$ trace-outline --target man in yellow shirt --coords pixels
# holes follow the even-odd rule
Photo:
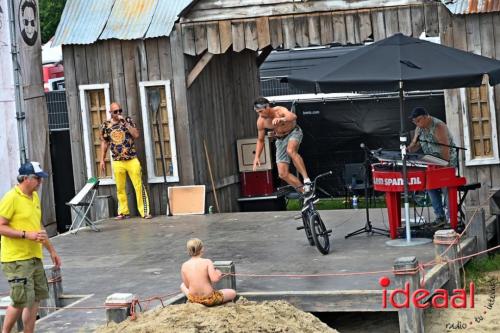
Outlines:
[[[18,180],[19,184],[6,193],[0,202],[0,214],[1,256],[2,270],[10,286],[10,295],[13,302],[7,309],[2,333],[9,333],[21,314],[25,333],[33,333],[40,300],[48,298],[48,286],[42,260],[42,245],[46,247],[55,266],[60,268],[61,260],[49,240],[48,236],[41,223],[41,211],[39,198],[37,192],[43,178],[47,178],[48,174],[41,169],[39,162],[28,162],[20,166]]]

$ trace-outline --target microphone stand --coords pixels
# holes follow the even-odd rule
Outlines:
[[[369,150],[364,143],[361,143],[360,146],[364,151],[365,159],[364,163],[365,165],[364,191],[365,197],[365,205],[366,219],[365,226],[346,235],[345,239],[362,233],[377,234],[385,236],[389,236],[388,231],[383,229],[377,228],[372,226],[369,216],[368,197],[369,168],[371,165],[370,163]]]

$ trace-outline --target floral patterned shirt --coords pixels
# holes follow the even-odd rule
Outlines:
[[[124,122],[113,123],[111,120],[106,120],[108,121],[103,122],[100,127],[102,136],[110,145],[113,160],[117,161],[121,161],[128,160],[135,158],[137,154],[134,143],[134,139],[126,127]],[[127,117],[125,121],[127,121],[131,126],[135,128],[135,124],[133,123],[131,118]]]

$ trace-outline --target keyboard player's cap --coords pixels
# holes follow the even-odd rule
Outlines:
[[[415,107],[411,113],[410,117],[408,118],[413,119],[414,119],[422,115],[428,115],[428,113],[424,107]]]

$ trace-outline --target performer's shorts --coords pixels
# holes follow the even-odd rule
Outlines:
[[[293,140],[298,141],[299,145],[301,142],[303,137],[303,133],[300,127],[296,126],[292,131],[285,136],[280,138],[276,138],[275,144],[276,148],[276,163],[285,163],[290,164],[291,159],[287,152],[288,141]]]
[[[12,306],[17,308],[30,307],[32,306],[34,302],[38,302],[49,297],[48,288],[48,284],[43,265],[42,260],[38,258],[33,258],[29,259],[2,263],[2,270],[10,286],[10,296],[12,300]]]
[[[199,296],[187,295],[188,301],[192,303],[197,303],[202,304],[206,306],[214,306],[222,304],[224,299],[223,294],[221,291],[215,290],[209,295],[205,296]]]

